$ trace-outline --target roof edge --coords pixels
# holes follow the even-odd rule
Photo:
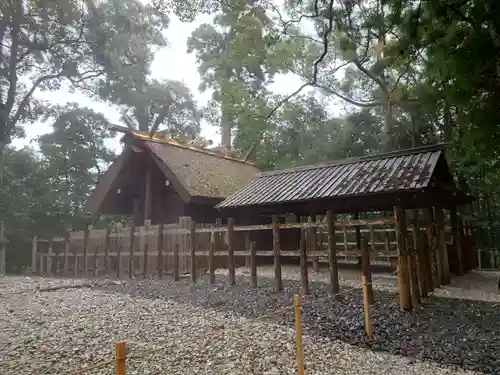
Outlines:
[[[152,142],[162,144],[166,144],[177,147],[186,149],[204,154],[209,155],[228,160],[248,165],[255,166],[255,164],[247,161],[225,155],[220,154],[209,150],[190,146],[173,139],[167,139],[155,137],[151,137],[147,135],[131,131],[127,133],[132,136],[143,141]]]
[[[294,167],[278,170],[259,173],[256,177],[262,177],[302,171],[313,169],[317,169],[341,165],[353,164],[358,162],[362,162],[386,158],[396,157],[406,155],[416,154],[425,152],[440,151],[444,151],[446,144],[444,143],[438,143],[440,144],[429,145],[408,149],[398,150],[385,153],[381,153],[358,157],[343,159],[335,161],[321,163]]]

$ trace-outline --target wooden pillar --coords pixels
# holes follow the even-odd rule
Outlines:
[[[359,253],[361,250],[361,236],[360,227],[361,226],[357,225],[355,227],[355,235],[357,250]],[[355,220],[359,220],[359,212],[355,212],[353,215],[353,219]]]
[[[214,285],[215,283],[215,255],[216,245],[215,236],[214,232],[210,232],[210,242],[208,258],[209,274],[209,281],[210,285]]]
[[[316,226],[311,226],[307,229],[308,231],[309,251],[314,254],[317,250],[317,230]],[[319,260],[317,256],[315,255],[311,255],[312,261],[313,270],[315,273],[319,273]],[[314,215],[313,215],[309,217],[309,223],[314,223],[316,220]]]
[[[99,246],[95,246],[94,250],[93,265],[93,276],[96,277],[98,276],[98,256]]]
[[[304,296],[305,295],[309,294],[308,275],[307,258],[306,235],[306,231],[303,227],[300,230],[300,244],[299,248],[300,258],[301,285]]]
[[[422,258],[422,249],[420,245],[420,224],[418,218],[418,211],[413,209],[410,213],[410,219],[412,230],[412,251],[410,255],[412,279],[411,283],[412,295],[412,304],[415,306],[420,305],[421,297],[426,297],[425,282],[423,275]]]
[[[464,275],[464,261],[462,245],[461,240],[461,231],[460,220],[457,214],[457,210],[455,206],[450,208],[450,220],[453,243],[454,255],[456,258],[457,264],[456,275],[460,276]]]
[[[335,234],[335,223],[336,217],[330,209],[326,214],[327,224],[327,230],[328,252],[329,265],[330,287],[330,292],[333,294],[337,294],[339,291],[338,266],[337,261],[336,243]]]
[[[84,231],[83,248],[83,276],[87,278],[88,272],[88,248],[89,238],[91,227],[87,225]]]
[[[163,277],[163,273],[164,259],[163,255],[164,241],[163,230],[164,232],[164,223],[159,223],[157,229],[157,244],[158,248],[157,249],[158,253],[157,257],[158,261],[157,268],[158,277],[161,278]]]
[[[244,247],[245,251],[250,251],[250,241],[251,243],[250,236],[250,231],[245,231],[244,234]],[[245,256],[245,267],[250,267],[250,256]],[[244,220],[244,225],[250,225],[250,218],[248,217],[247,216]]]
[[[109,266],[109,255],[110,239],[111,229],[109,226],[105,231],[105,236],[104,255],[104,274],[107,278]]]
[[[69,239],[70,233],[69,231],[65,233],[64,244],[64,258],[63,263],[64,261],[63,268],[63,272],[64,276],[68,276],[69,270],[69,258],[68,260],[69,252]]]
[[[398,253],[399,263],[399,275],[398,275],[400,291],[400,308],[403,310],[411,310],[411,293],[407,257],[407,228],[404,208],[400,206],[395,206],[394,210],[396,229],[396,236]]]
[[[129,278],[133,278],[134,268],[134,258],[135,238],[135,226],[133,223],[130,227],[129,240],[129,251],[128,274]]]
[[[48,243],[48,249],[47,262],[47,266],[48,274],[52,276],[53,274],[53,259],[52,261],[53,254],[53,250],[52,245],[53,243],[51,238]]]
[[[147,167],[146,166],[145,179],[145,185],[144,208],[144,221],[153,219],[152,218],[151,212],[152,206],[152,168],[153,166],[152,161],[149,161]]]
[[[234,247],[233,238],[234,232],[233,234],[234,226],[234,218],[228,218],[227,231],[227,236],[228,258],[228,269],[229,285],[236,285],[235,270]]]
[[[275,292],[279,292],[283,290],[283,287],[281,271],[280,243],[279,224],[279,219],[278,215],[272,215],[272,225],[273,243],[274,265],[275,288]]]
[[[451,282],[450,275],[447,246],[445,228],[444,223],[444,219],[443,208],[436,206],[435,209],[435,213],[437,226],[438,242],[438,251],[441,264],[441,284],[446,285]]]
[[[256,242],[251,240],[250,245],[250,266],[251,286],[253,288],[257,288],[257,269],[256,248]]]
[[[196,246],[197,248],[196,239],[196,223],[191,217],[190,222],[190,260],[191,278],[191,282],[195,284],[197,276],[196,271]]]
[[[172,269],[173,277],[174,281],[178,281],[180,280],[179,271],[179,244],[177,243],[174,244],[173,253]]]
[[[37,272],[37,247],[38,241],[37,236],[34,236],[32,242],[32,253],[31,268],[31,272],[32,274],[36,274]]]
[[[373,304],[373,293],[372,276],[370,262],[370,252],[367,238],[363,238],[362,241],[361,251],[362,255],[361,257],[362,275],[366,283],[366,290],[367,300],[369,304]]]
[[[434,212],[432,207],[426,209],[426,217],[428,221],[427,232],[429,252],[429,256],[431,261],[431,269],[433,289],[439,288],[441,286],[442,274],[441,259],[439,251],[439,240],[438,235],[437,226],[435,222],[435,217]]]

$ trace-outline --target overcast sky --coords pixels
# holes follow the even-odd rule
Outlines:
[[[197,71],[196,58],[194,54],[188,54],[186,45],[187,39],[193,30],[203,23],[211,23],[211,17],[204,16],[191,23],[182,23],[177,18],[172,19],[169,28],[164,32],[170,45],[158,51],[152,66],[152,76],[159,79],[164,78],[173,79],[182,81],[190,88],[200,105],[205,104],[210,97],[210,92],[199,93],[198,88],[200,81],[200,76]],[[120,117],[116,109],[107,103],[93,101],[80,93],[72,93],[63,89],[56,92],[38,92],[34,95],[54,103],[63,104],[70,102],[77,102],[81,105],[89,107],[104,114],[112,123],[121,124]],[[294,91],[303,83],[295,76],[281,76],[276,78],[271,88],[275,92],[286,94]],[[30,143],[33,138],[50,131],[50,123],[36,123],[26,127],[27,138],[23,139],[16,139],[13,143],[16,147],[21,147]],[[220,143],[220,136],[217,127],[209,124],[202,124],[202,136],[213,141],[215,145]],[[118,138],[108,144],[117,150],[119,145]]]

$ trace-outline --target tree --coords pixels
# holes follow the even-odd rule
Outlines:
[[[0,42],[4,47],[0,53],[1,78],[0,87],[0,182],[0,275],[5,267],[5,239],[4,235],[7,199],[3,173],[3,156],[5,148],[21,129],[21,124],[33,121],[40,116],[44,103],[34,99],[33,94],[38,90],[58,90],[66,81],[73,88],[83,89],[95,96],[104,79],[113,80],[120,74],[128,74],[140,82],[148,71],[147,65],[142,64],[145,50],[150,50],[148,43],[156,41],[167,21],[164,15],[158,13],[151,7],[134,0],[100,2],[97,6],[90,0],[85,1],[85,6],[77,1],[55,1],[41,0],[28,2],[12,0],[4,0],[0,6]]]

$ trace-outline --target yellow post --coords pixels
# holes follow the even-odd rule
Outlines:
[[[368,340],[372,340],[373,338],[373,334],[370,313],[370,304],[369,297],[367,279],[363,274],[362,279],[363,288],[364,310],[364,318],[365,332],[368,339]]]
[[[296,294],[294,297],[295,319],[296,323],[296,335],[297,357],[298,371],[298,375],[304,375],[304,356],[303,352],[302,329],[301,319],[300,302],[300,296]]]
[[[124,341],[116,343],[115,349],[116,371],[116,375],[125,375],[126,373],[126,369],[125,365],[126,361],[126,343],[127,342]]]

